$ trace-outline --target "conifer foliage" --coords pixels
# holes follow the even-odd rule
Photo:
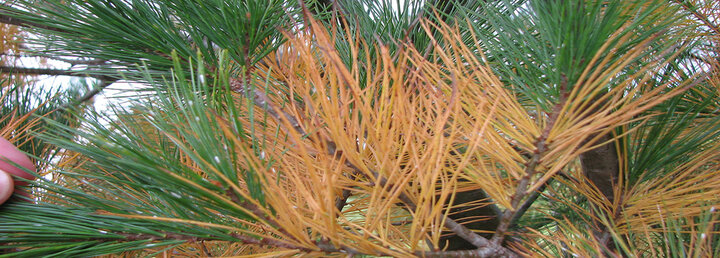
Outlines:
[[[450,1],[138,0],[20,0],[0,7],[0,21],[20,26],[37,36],[26,39],[42,56],[88,61],[80,68],[57,73],[98,78],[100,82],[81,102],[118,80],[136,83],[126,101],[107,112],[83,113],[68,104],[61,111],[82,122],[78,124],[44,118],[47,128],[33,136],[53,146],[53,157],[36,155],[50,174],[32,183],[33,200],[20,198],[0,206],[0,257],[130,255],[219,256],[338,256],[357,255],[402,257],[639,256],[720,256],[720,140],[719,4],[714,1]]]

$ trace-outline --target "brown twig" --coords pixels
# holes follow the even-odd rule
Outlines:
[[[67,31],[59,28],[53,27],[38,23],[14,17],[12,15],[8,10],[4,10],[1,6],[0,9],[0,23],[2,23],[14,25],[29,28],[37,28],[45,30],[55,31],[56,32],[67,33]]]
[[[339,216],[343,209],[347,204],[347,201],[352,194],[351,190],[349,189],[343,189],[340,196],[337,197],[336,200],[335,206],[338,212],[337,216]],[[353,173],[349,176],[350,181],[351,180],[355,180],[357,174]]]
[[[444,251],[420,251],[413,253],[417,256],[422,257],[435,257],[439,258],[448,257],[463,257],[461,258],[470,257],[517,257],[517,255],[513,253],[508,253],[498,252],[492,249],[476,249],[474,250],[466,250]]]
[[[118,80],[113,78],[108,77],[104,77],[107,79],[101,80],[101,81],[100,85],[93,89],[87,92],[72,102],[67,103],[67,104],[62,106],[61,109],[66,109],[79,104],[82,103],[86,102],[93,98],[103,90]]]
[[[546,188],[549,183],[551,182],[552,178],[543,184],[527,198],[523,204],[519,207],[511,220],[510,226],[514,225],[529,209],[539,197]]]
[[[66,109],[87,101],[93,98],[103,90],[118,80],[119,79],[105,75],[88,74],[87,71],[77,71],[57,69],[47,68],[34,68],[16,67],[0,66],[0,73],[8,73],[30,75],[68,76],[87,77],[98,79],[101,81],[100,85],[84,94],[75,100],[60,107],[59,109]]]
[[[18,58],[46,58],[63,62],[67,63],[71,65],[100,65],[107,64],[107,60],[99,59],[92,59],[88,60],[84,59],[70,59],[57,57],[47,54],[40,54],[36,53],[30,54],[16,54],[2,53],[0,56],[6,56]]]
[[[90,77],[100,79],[107,79],[107,77],[102,75],[98,75],[88,74],[87,71],[77,71],[60,69],[44,68],[34,68],[18,67],[0,66],[0,73],[8,73],[30,75],[41,75],[64,76]]]

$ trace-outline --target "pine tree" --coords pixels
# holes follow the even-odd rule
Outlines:
[[[54,158],[40,158],[52,175],[32,182],[34,198],[30,203],[21,197],[0,207],[0,252],[7,256],[92,256],[124,253],[128,255],[226,256],[247,255],[502,257],[531,256],[720,256],[720,216],[716,211],[720,198],[720,77],[718,59],[720,5],[714,1],[465,1],[115,0],[20,0],[0,8],[0,22],[21,26],[38,36],[27,39],[42,56],[82,61],[83,68],[51,73],[99,78],[96,88],[62,108],[63,114],[73,114],[82,126],[46,118],[47,129],[34,137],[54,145]],[[84,114],[73,107],[119,80],[137,83],[127,101],[108,112]]]

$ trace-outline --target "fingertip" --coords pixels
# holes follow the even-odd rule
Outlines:
[[[12,194],[14,190],[14,184],[13,179],[9,174],[4,171],[0,170],[0,204],[1,204],[8,200]]]

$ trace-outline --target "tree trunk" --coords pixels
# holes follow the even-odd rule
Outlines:
[[[585,176],[591,183],[595,185],[602,195],[609,201],[610,205],[613,205],[615,192],[614,186],[618,183],[619,172],[620,168],[619,163],[619,159],[615,140],[586,152],[580,155],[581,165]],[[599,221],[594,221],[596,230],[593,233],[594,237],[605,247],[608,252],[612,253],[616,250],[615,243],[610,236],[609,232],[605,226]],[[612,134],[607,134],[602,136],[599,142],[605,142],[611,140],[613,136]],[[615,216],[615,214],[595,214],[598,216]]]
[[[611,204],[614,200],[614,186],[617,182],[619,174],[619,163],[618,154],[614,142],[610,142],[580,155],[580,159],[583,171],[588,180],[593,183],[604,196],[608,199]],[[612,134],[608,134],[600,138],[599,142],[604,142],[612,139]]]
[[[476,204],[466,207],[462,207],[465,203],[475,202],[482,199],[488,199],[488,197],[482,189],[462,192],[457,193],[455,199],[453,206],[461,206],[461,207],[451,209],[449,217],[472,230],[480,230],[488,232],[492,232],[499,226],[499,216],[500,212],[495,205],[490,205],[478,208]],[[453,234],[441,238],[440,245],[440,249],[455,250],[468,250],[477,249],[477,247],[457,235]],[[479,234],[488,239],[492,238],[492,233]],[[466,221],[472,221],[468,223],[462,223]]]

